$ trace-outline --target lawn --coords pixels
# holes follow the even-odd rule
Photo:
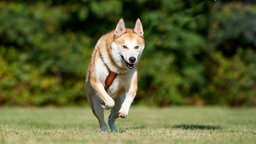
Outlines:
[[[198,144],[203,143],[210,143],[214,144],[218,143],[225,144],[227,143],[234,144],[256,143],[256,108],[240,108],[212,107],[172,107],[163,109],[157,108],[138,107],[133,106],[127,119],[117,119],[118,134],[109,132],[103,133],[99,131],[98,124],[95,118],[88,107],[70,108],[71,107],[59,108],[0,108],[0,143],[15,144],[61,144],[78,143],[95,144],[102,143],[111,144],[116,143],[143,144],[182,143],[194,143]]]

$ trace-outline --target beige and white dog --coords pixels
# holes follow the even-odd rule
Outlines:
[[[110,109],[111,107],[111,112],[108,118],[108,123],[110,128],[113,132],[117,131],[115,124],[115,120],[119,117],[126,118],[137,91],[137,64],[144,48],[144,44],[143,29],[140,19],[137,19],[134,29],[126,28],[122,17],[117,24],[116,29],[102,36],[98,41],[95,47],[91,58],[91,62],[88,68],[86,76],[86,90],[87,96],[94,114],[97,118],[99,122],[101,131],[106,131],[107,127],[104,118],[104,109]]]

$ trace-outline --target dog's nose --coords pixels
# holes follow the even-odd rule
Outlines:
[[[129,59],[130,63],[135,63],[136,59],[135,57],[130,57]]]

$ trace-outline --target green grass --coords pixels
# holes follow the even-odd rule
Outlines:
[[[44,144],[87,143],[91,144],[106,143],[116,143],[143,144],[182,143],[194,143],[198,144],[203,143],[210,143],[214,144],[218,143],[225,144],[225,143],[234,144],[256,143],[256,108],[238,108],[234,109],[221,107],[172,107],[165,109],[138,107],[133,106],[127,119],[117,119],[117,125],[120,131],[119,133],[106,132],[106,133],[99,132],[98,123],[88,107],[84,108],[4,108],[0,108],[0,143],[15,144]]]

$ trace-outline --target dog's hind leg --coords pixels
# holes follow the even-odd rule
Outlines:
[[[115,102],[116,104],[115,105],[111,110],[111,112],[108,118],[108,123],[110,128],[112,132],[117,132],[117,127],[116,129],[115,121],[118,117],[118,112],[121,106],[120,98],[119,100],[118,98]]]
[[[106,131],[107,129],[106,122],[105,124],[104,117],[104,111],[102,107],[101,108],[101,103],[100,99],[95,93],[89,82],[86,82],[86,87],[85,87],[88,100],[90,103],[91,108],[94,115],[95,115],[99,122],[101,131]]]
[[[115,121],[119,116],[119,114],[118,113],[121,107],[121,105],[123,101],[123,96],[120,96],[122,97],[116,99],[115,101],[115,105],[112,109],[110,114],[108,118],[108,123],[110,128],[112,132],[117,132],[117,127],[116,129]]]
[[[101,131],[105,132],[107,129],[106,122],[105,124],[104,117],[104,109],[101,107],[100,102],[100,101],[97,95],[94,96],[90,98],[91,103],[91,107],[94,114],[97,118],[99,122]]]

